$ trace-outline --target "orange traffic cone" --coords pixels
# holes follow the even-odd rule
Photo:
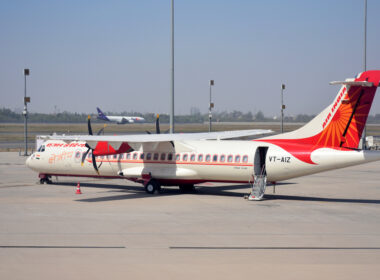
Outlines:
[[[80,182],[78,182],[76,192],[76,194],[82,194],[82,193],[80,189]]]

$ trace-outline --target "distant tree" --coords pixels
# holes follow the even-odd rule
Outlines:
[[[262,111],[258,111],[255,116],[255,120],[258,121],[264,121],[265,119],[265,117]]]

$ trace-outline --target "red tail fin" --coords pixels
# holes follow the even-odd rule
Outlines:
[[[332,147],[340,147],[357,148],[368,117],[369,112],[371,107],[380,78],[380,71],[366,71],[351,83],[349,82],[342,88],[341,93],[331,109],[331,121],[326,119],[327,124],[324,128],[318,140],[317,145]],[[355,82],[369,82],[361,85]]]
[[[311,121],[296,131],[265,138],[262,141],[273,143],[283,148],[293,154],[298,158],[311,164],[310,153],[316,149],[325,147],[336,148],[357,148],[375,95],[376,90],[379,85],[380,77],[380,70],[362,72],[356,79],[347,80],[343,82],[334,82],[335,84],[342,83],[343,85],[333,103],[318,115]],[[301,144],[303,153],[298,150]],[[305,145],[309,147],[306,150]]]

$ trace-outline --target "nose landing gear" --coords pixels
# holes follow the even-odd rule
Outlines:
[[[40,184],[52,184],[51,177],[52,176],[44,175],[40,174],[39,176],[40,180]]]

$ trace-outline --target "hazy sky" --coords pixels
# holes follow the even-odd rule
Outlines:
[[[316,114],[330,103],[338,91],[338,87],[328,85],[328,81],[339,80],[354,76],[363,69],[363,0],[265,0],[260,1],[248,0],[176,0],[175,5],[175,97],[175,114],[189,113],[191,107],[197,107],[206,113],[208,105],[208,79],[214,79],[213,96],[216,110],[262,111],[269,116],[280,111],[280,84],[286,83],[285,98],[286,114]],[[1,0],[0,5],[0,107],[21,108],[23,100],[23,68],[31,68],[31,74],[28,78],[28,93],[31,97],[30,110],[34,112],[53,112],[56,105],[60,111],[83,112],[95,112],[95,107],[99,106],[106,111],[131,111],[168,113],[170,92],[170,0],[100,1],[41,1]],[[380,0],[368,0],[368,14],[367,69],[380,69]],[[376,96],[371,114],[380,113],[380,96]]]

